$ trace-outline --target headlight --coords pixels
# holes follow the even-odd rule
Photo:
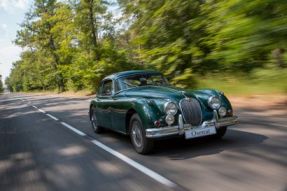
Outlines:
[[[175,119],[174,120],[174,116],[172,114],[168,114],[165,119],[166,123],[169,125],[173,124]]]
[[[164,104],[164,112],[167,114],[175,115],[176,114],[178,109],[175,103],[171,102],[168,102]]]
[[[213,109],[219,109],[221,105],[221,102],[219,98],[214,96],[213,96],[209,98],[208,102],[209,106]]]
[[[218,111],[219,115],[222,117],[226,116],[227,111],[225,107],[220,107]]]

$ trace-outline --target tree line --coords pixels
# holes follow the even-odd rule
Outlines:
[[[1,94],[4,90],[2,79],[2,75],[0,73],[0,92]]]
[[[23,48],[21,58],[13,64],[10,76],[6,80],[7,86],[13,91],[51,90],[58,89],[58,91],[88,89],[94,91],[101,79],[108,74],[120,71],[134,69],[154,69],[163,72],[173,84],[183,87],[195,87],[198,76],[216,73],[242,73],[247,74],[258,68],[264,68],[270,66],[285,68],[287,57],[286,51],[287,45],[287,0],[254,0],[250,1],[242,0],[140,0],[136,1],[124,0],[113,1],[101,0],[36,0],[28,13],[27,13],[15,40],[16,44]],[[115,14],[112,7],[117,7],[121,14]]]

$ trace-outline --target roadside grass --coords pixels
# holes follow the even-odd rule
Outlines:
[[[203,77],[197,76],[198,85],[196,89],[202,89],[206,88],[217,89],[222,91],[229,95],[248,96],[258,94],[287,94],[287,70],[281,70],[275,69],[277,70],[262,70],[256,71],[251,75],[247,76],[243,74],[241,75],[224,75],[226,76],[220,75],[208,75]]]
[[[34,90],[36,91],[22,92],[18,92],[21,93],[27,94],[42,95],[56,95],[69,97],[86,96],[91,96],[95,94],[91,91],[87,90],[74,91],[70,90],[62,92],[59,93],[57,90],[36,90],[38,91]]]

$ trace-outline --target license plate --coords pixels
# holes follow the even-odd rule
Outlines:
[[[214,127],[208,127],[204,128],[198,128],[192,129],[185,131],[185,138],[188,139],[199,137],[203,137],[204,136],[216,134],[216,128]]]

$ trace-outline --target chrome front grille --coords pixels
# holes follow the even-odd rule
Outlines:
[[[201,124],[202,120],[202,113],[200,104],[196,99],[192,98],[185,98],[181,100],[179,104],[182,114],[183,118],[185,122],[185,123],[190,124],[193,126],[197,126]]]

